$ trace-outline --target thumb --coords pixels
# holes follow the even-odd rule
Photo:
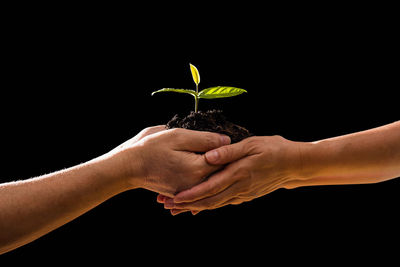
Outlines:
[[[230,145],[226,145],[209,151],[205,154],[205,157],[208,163],[213,165],[217,165],[226,164],[240,159],[245,156],[246,156],[246,153],[244,147],[245,146],[244,142],[241,142]]]

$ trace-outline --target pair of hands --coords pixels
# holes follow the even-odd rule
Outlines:
[[[293,187],[294,170],[299,170],[298,154],[295,148],[296,144],[279,136],[263,137],[251,137],[235,144],[230,144],[230,138],[221,134],[180,129],[165,130],[165,126],[154,126],[146,129],[130,140],[115,149],[110,153],[119,153],[124,151],[125,166],[135,166],[128,171],[129,181],[133,188],[143,188],[159,193],[157,201],[164,204],[165,208],[170,209],[172,216],[190,210],[194,215],[203,210],[218,208],[230,204],[238,204],[262,196],[282,187]]]
[[[239,204],[267,194],[279,188],[293,188],[301,186],[320,185],[374,183],[400,177],[400,121],[379,127],[359,132],[312,142],[292,142],[279,136],[263,137],[251,137],[232,145],[228,137],[215,133],[179,129],[165,130],[165,126],[159,126],[147,128],[133,138],[102,156],[65,170],[22,181],[0,184],[0,254],[32,241],[75,218],[113,196],[129,189],[142,188],[160,193],[157,199],[174,215],[188,210],[195,214],[203,210],[218,208],[230,204]]]

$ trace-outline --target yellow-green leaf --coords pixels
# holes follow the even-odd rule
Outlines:
[[[200,92],[199,93],[198,97],[200,98],[207,99],[222,98],[235,96],[247,92],[246,90],[240,88],[224,86],[215,86],[217,87],[212,87],[205,89]]]
[[[200,82],[200,77],[199,73],[197,69],[194,65],[190,64],[190,67],[193,79],[196,85],[198,85]]]
[[[158,90],[152,93],[153,96],[155,93],[164,92],[170,92],[185,93],[190,94],[196,97],[197,95],[197,94],[194,90],[184,89],[165,88]]]

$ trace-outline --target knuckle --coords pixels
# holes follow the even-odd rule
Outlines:
[[[269,137],[271,138],[271,139],[275,141],[280,141],[287,140],[285,138],[279,135],[274,135]]]
[[[202,137],[202,142],[205,149],[210,150],[216,148],[220,146],[220,139],[218,134],[209,132],[204,132],[204,133]]]
[[[142,130],[147,133],[148,132],[154,131],[154,130],[158,129],[159,126],[149,126],[151,127],[147,127]]]
[[[251,137],[246,139],[245,140],[245,151],[250,154],[254,153],[258,150],[262,143],[262,140],[258,137]]]
[[[176,137],[182,134],[182,130],[184,129],[178,128],[172,128],[174,129],[169,129],[168,131],[170,136],[175,137]]]
[[[144,128],[140,133],[142,134],[146,134],[150,132],[152,127],[146,127],[148,128]]]
[[[161,128],[158,126],[151,126],[153,127],[148,127],[142,130],[140,134],[143,134],[141,135],[146,136],[151,134],[155,132],[159,129]]]
[[[214,148],[220,146],[220,136],[217,134],[211,133],[207,135],[206,139],[207,143],[210,147],[210,148]]]
[[[195,179],[195,180],[199,180],[199,181],[205,177],[207,173],[205,169],[203,168],[192,168],[191,175],[189,175]]]
[[[185,138],[184,131],[186,130],[179,128],[168,129],[168,134],[166,137],[168,140],[179,146],[185,143],[187,138]]]
[[[207,199],[201,199],[203,200],[198,200],[190,204],[185,207],[186,208],[197,210],[206,210],[210,208],[211,204],[209,200]]]
[[[230,149],[226,146],[221,146],[223,147],[218,148],[218,152],[221,158],[228,158],[231,153]]]

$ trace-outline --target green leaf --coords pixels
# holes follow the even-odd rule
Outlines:
[[[190,64],[190,67],[193,79],[196,85],[198,85],[200,82],[200,77],[199,73],[197,69],[194,65]]]
[[[194,90],[184,89],[165,88],[158,90],[152,93],[153,96],[155,93],[164,92],[170,92],[185,93],[193,95],[195,98],[197,95],[197,94]]]
[[[224,86],[215,86],[217,87],[212,87],[205,89],[200,92],[199,93],[198,97],[201,98],[207,99],[222,98],[235,96],[247,92],[246,90],[240,88]]]

